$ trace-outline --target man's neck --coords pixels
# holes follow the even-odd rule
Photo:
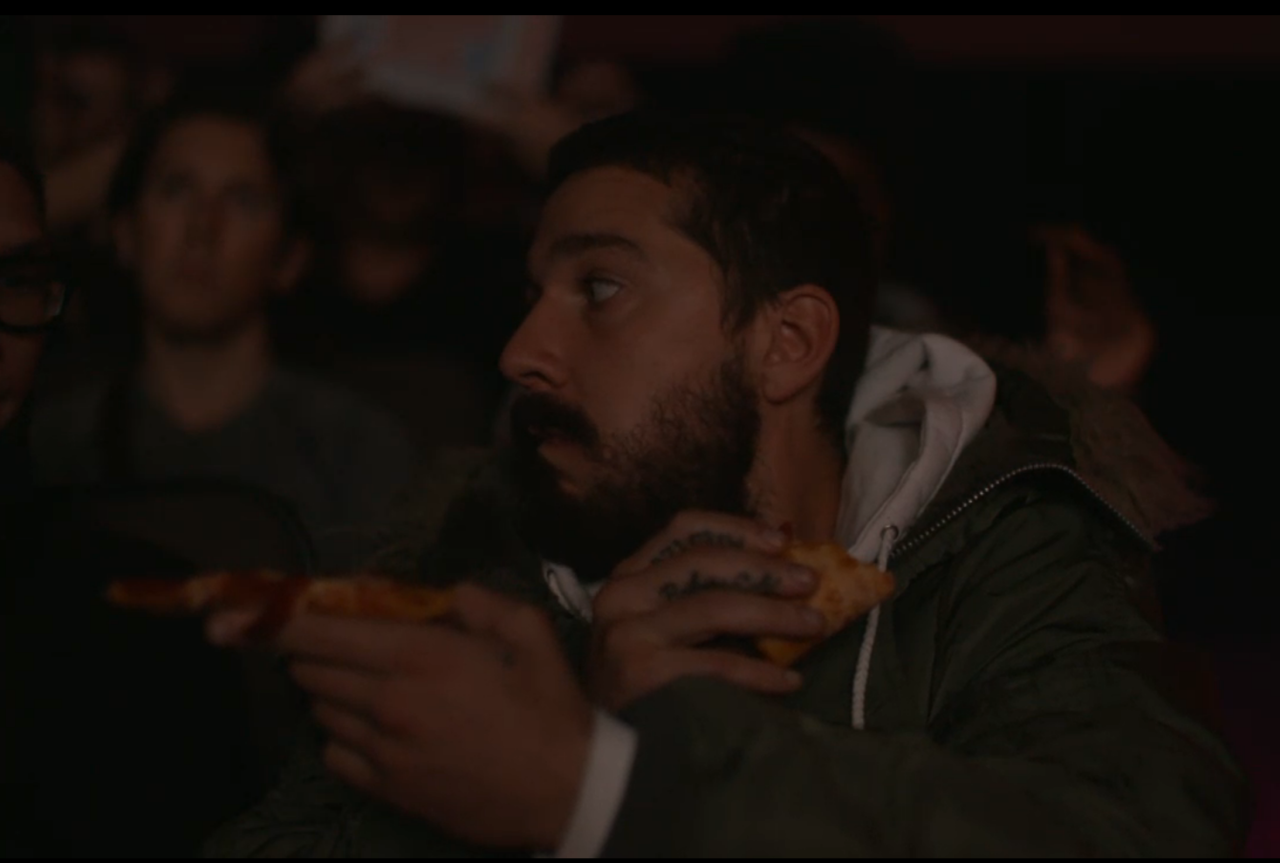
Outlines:
[[[795,539],[807,542],[826,542],[834,540],[842,495],[844,460],[842,454],[826,432],[816,426],[807,415],[762,428],[760,444],[760,458],[753,473],[751,485],[759,506],[761,519],[775,528],[788,524]]]
[[[272,367],[269,337],[265,320],[259,319],[218,340],[175,340],[152,326],[146,329],[141,381],[148,396],[175,425],[188,432],[206,431],[222,426],[243,412],[266,386]]]

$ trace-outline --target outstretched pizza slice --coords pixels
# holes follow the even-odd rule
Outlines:
[[[376,576],[317,579],[289,576],[270,570],[256,570],[243,572],[217,572],[184,580],[128,579],[111,583],[107,595],[110,602],[123,607],[165,614],[198,614],[217,609],[260,609],[261,613],[248,635],[257,638],[268,638],[277,633],[292,615],[304,610],[336,615],[415,622],[424,622],[444,617],[452,606],[452,591],[411,585]]]

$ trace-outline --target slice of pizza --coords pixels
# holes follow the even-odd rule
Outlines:
[[[127,579],[111,583],[107,595],[109,601],[122,607],[163,614],[197,614],[218,609],[262,609],[260,615],[248,633],[251,638],[269,638],[278,632],[292,615],[304,610],[334,615],[414,622],[425,622],[443,617],[452,607],[452,591],[405,584],[382,577],[364,575],[342,578],[312,578],[289,576],[270,570],[256,570],[241,572],[216,572],[183,580]]]
[[[891,573],[882,570],[873,564],[864,563],[849,555],[842,546],[832,543],[792,543],[783,554],[787,559],[812,569],[819,575],[818,587],[804,602],[822,613],[828,624],[823,634],[813,639],[801,640],[767,637],[758,638],[755,645],[765,657],[780,665],[789,666],[818,644],[890,597],[895,589],[895,582]]]

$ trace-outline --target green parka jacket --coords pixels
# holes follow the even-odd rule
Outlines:
[[[1128,403],[1093,391],[1029,353],[1004,350],[988,358],[999,382],[994,409],[926,509],[896,544],[890,562],[899,584],[869,640],[864,618],[802,658],[803,690],[784,700],[763,698],[711,679],[685,678],[632,704],[620,717],[639,733],[628,789],[603,851],[616,856],[1211,856],[1238,854],[1247,831],[1247,794],[1242,772],[1194,704],[1192,679],[1162,638],[1148,573],[1156,534],[1203,516],[1203,503],[1183,485],[1176,458]],[[546,584],[539,559],[522,545],[510,527],[508,493],[494,464],[474,455],[440,469],[415,511],[416,535],[391,549],[383,565],[428,582],[473,577],[545,606],[572,657],[583,658],[588,626],[561,607]],[[325,775],[316,739],[305,741],[276,789],[261,805],[220,830],[205,850],[217,856],[420,856],[496,854],[452,841],[432,827],[361,796]],[[860,655],[866,664],[862,717],[856,729],[852,694]]]

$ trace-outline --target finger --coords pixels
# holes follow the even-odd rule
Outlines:
[[[365,672],[311,661],[294,661],[290,666],[291,676],[304,691],[316,698],[342,705],[349,710],[371,716],[382,679]]]
[[[771,662],[729,651],[709,650],[688,650],[679,652],[677,661],[687,675],[712,676],[754,691],[771,694],[786,694],[794,691],[802,685],[803,679],[800,673],[794,669],[781,667]]]
[[[616,568],[615,575],[631,575],[642,571],[655,563],[669,559],[697,547],[737,548],[765,554],[777,554],[786,546],[787,538],[783,532],[762,523],[742,517],[710,512],[690,511],[678,514],[667,527]]]
[[[809,595],[818,584],[817,574],[807,567],[775,557],[746,551],[718,549],[702,549],[687,552],[651,567],[643,573],[610,580],[592,602],[597,622],[608,622],[652,611],[675,599],[715,588],[795,598]]]
[[[402,666],[404,657],[413,651],[429,650],[433,631],[442,628],[381,620],[370,620],[302,612],[292,615],[275,640],[279,649],[301,659],[308,659],[367,671],[386,672]]]
[[[314,704],[312,712],[319,725],[326,731],[330,738],[348,748],[364,754],[367,760],[374,761],[373,752],[378,747],[381,736],[380,730],[361,714],[348,709],[336,702],[321,700]]]
[[[659,645],[693,646],[720,635],[765,636],[803,639],[823,636],[827,627],[826,618],[818,611],[796,601],[728,591],[713,591],[672,601],[659,610],[616,624],[617,636],[625,641],[640,640]]]
[[[380,775],[373,763],[358,751],[336,741],[330,741],[325,747],[323,754],[323,761],[327,769],[337,778],[358,790],[371,792],[379,785]]]
[[[457,620],[468,633],[490,639],[508,649],[517,663],[529,659],[544,660],[561,656],[558,640],[550,621],[543,612],[534,606],[472,584],[463,583],[455,589],[453,610]]]
[[[728,651],[700,649],[667,651],[657,657],[641,672],[624,683],[621,689],[606,697],[609,709],[620,709],[632,700],[685,677],[714,677],[753,691],[768,694],[784,694],[793,692],[803,684],[802,676],[793,669],[781,667],[767,661]]]
[[[246,645],[248,634],[262,613],[262,609],[228,609],[214,612],[207,618],[205,626],[206,637],[212,644],[222,647],[236,647]]]

